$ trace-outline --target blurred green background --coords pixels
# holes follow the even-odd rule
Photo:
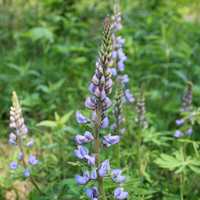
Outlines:
[[[0,0],[0,141],[7,142],[9,118],[10,97],[13,90],[17,92],[21,100],[25,117],[30,129],[40,131],[36,124],[45,119],[54,120],[54,112],[58,113],[62,116],[66,113],[82,109],[84,105],[84,100],[88,93],[88,84],[93,73],[101,37],[102,29],[102,22],[104,17],[113,13],[113,0]],[[180,100],[187,81],[192,81],[194,85],[193,92],[193,106],[199,106],[200,88],[200,0],[121,0],[121,8],[124,27],[120,34],[126,39],[125,50],[128,59],[125,72],[129,75],[131,91],[136,94],[141,85],[144,85],[147,105],[147,110],[150,123],[159,131],[174,129],[174,122],[178,114],[180,106]],[[75,132],[72,127],[77,127],[73,115],[71,119],[69,132]],[[126,115],[130,117],[129,121],[133,121],[133,115],[130,108]],[[163,199],[159,195],[153,199]],[[171,197],[171,199],[178,199],[178,197]],[[191,196],[191,199],[198,200]]]
[[[34,0],[25,1],[21,0],[1,0],[0,5],[0,95],[1,107],[0,111],[1,125],[1,136],[6,134],[7,121],[10,102],[11,91],[16,90],[22,100],[24,106],[29,117],[38,121],[47,118],[56,111],[63,113],[70,110],[75,110],[82,106],[79,102],[83,102],[87,91],[87,86],[93,71],[102,29],[102,21],[105,16],[112,15],[113,1],[83,0],[44,0],[40,1]],[[169,111],[177,111],[181,93],[187,80],[191,80],[194,84],[194,102],[198,105],[198,99],[200,95],[199,80],[200,66],[200,35],[199,12],[200,6],[198,0],[123,0],[121,3],[124,27],[122,34],[126,41],[126,52],[128,59],[126,66],[126,71],[130,77],[130,84],[132,92],[144,82],[147,93],[148,111],[153,111],[155,118],[160,119],[160,115],[165,115],[165,120],[157,124],[162,128],[166,128],[173,120]]]

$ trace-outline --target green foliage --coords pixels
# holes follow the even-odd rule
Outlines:
[[[74,142],[74,135],[86,130],[78,128],[74,118],[75,111],[82,108],[84,100],[88,93],[88,83],[93,73],[100,40],[102,20],[106,15],[112,12],[113,1],[101,0],[59,0],[29,1],[19,0],[13,1],[5,0],[0,2],[0,106],[1,131],[0,136],[0,199],[4,199],[6,191],[16,190],[13,183],[16,177],[11,174],[8,179],[8,165],[11,158],[17,154],[9,151],[6,145],[8,136],[8,113],[11,93],[14,89],[18,92],[23,108],[25,118],[31,132],[36,138],[37,153],[41,161],[38,171],[33,172],[45,195],[42,196],[32,187],[28,198],[32,200],[63,200],[86,199],[82,187],[77,187],[74,178],[74,174],[79,173],[81,165],[73,156]],[[150,127],[144,130],[139,129],[135,121],[135,105],[130,105],[124,108],[125,121],[124,125],[126,129],[120,148],[120,164],[124,172],[128,175],[125,189],[129,191],[130,200],[144,200],[148,199],[157,200],[198,200],[200,195],[200,152],[200,138],[199,134],[200,116],[199,104],[200,92],[200,42],[200,31],[199,0],[125,0],[121,1],[124,27],[121,33],[126,40],[125,49],[128,59],[126,63],[126,71],[130,79],[130,88],[136,95],[139,87],[144,86],[147,108],[147,116]],[[193,115],[193,137],[178,140],[174,139],[175,121],[179,115],[182,93],[188,80],[193,82],[193,111],[182,117],[187,118]],[[112,200],[111,193],[114,186],[108,181],[106,185],[108,200]]]

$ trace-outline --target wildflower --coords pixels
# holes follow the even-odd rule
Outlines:
[[[18,163],[14,161],[10,163],[10,169],[14,170],[17,169],[18,165]]]
[[[38,164],[38,159],[37,161],[36,156],[32,155],[30,155],[28,160],[29,164],[34,165]]]
[[[121,175],[122,171],[119,169],[113,169],[112,172],[112,180],[117,183],[123,183],[125,180],[125,176],[123,176]]]
[[[177,139],[178,138],[184,135],[183,132],[179,131],[181,130],[176,130],[174,135]]]
[[[74,151],[75,154],[77,158],[82,159],[84,159],[86,155],[88,155],[89,152],[87,148],[83,146],[78,146],[78,149]]]
[[[24,174],[25,177],[29,177],[30,176],[30,172],[29,169],[25,169],[23,174]]]
[[[89,119],[87,118],[78,111],[76,113],[76,119],[79,124],[84,124],[89,122]]]
[[[111,146],[111,145],[119,143],[120,139],[120,137],[121,136],[117,135],[112,136],[110,133],[109,135],[103,137],[103,144],[107,147]]]
[[[81,185],[85,185],[90,179],[89,173],[90,172],[86,171],[83,173],[83,176],[77,175],[75,177],[77,184]]]
[[[180,126],[181,125],[184,123],[184,119],[177,119],[176,121],[176,125]]]
[[[114,195],[115,199],[119,200],[123,200],[128,198],[128,192],[125,192],[124,189],[119,187],[120,188],[116,188],[114,192]]]
[[[98,191],[96,187],[92,187],[92,188],[85,189],[87,190],[85,191],[87,196],[88,197],[92,200],[98,200]]]
[[[103,177],[107,174],[110,169],[110,165],[109,160],[105,160],[104,163],[103,161],[98,171],[99,175],[99,176]]]

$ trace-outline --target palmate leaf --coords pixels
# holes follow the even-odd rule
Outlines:
[[[191,157],[192,156],[184,156],[182,152],[176,151],[172,156],[167,154],[161,154],[159,159],[158,157],[155,161],[155,162],[159,167],[167,169],[171,171],[176,171],[174,172],[178,174],[188,169],[192,171],[195,173],[199,174],[200,172],[200,161],[196,159]]]

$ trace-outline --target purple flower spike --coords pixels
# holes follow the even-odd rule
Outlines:
[[[123,188],[118,187],[118,189],[117,187],[114,191],[114,195],[115,199],[119,200],[123,200],[128,198],[128,192],[125,192]]]
[[[37,161],[36,156],[32,155],[30,155],[28,161],[29,164],[34,165],[38,164],[38,159]]]
[[[113,137],[110,133],[109,135],[103,137],[103,143],[106,147],[110,147],[112,145],[119,143],[120,139],[120,136],[116,135],[113,135]]]
[[[113,169],[112,172],[112,180],[117,183],[123,183],[125,180],[125,176],[122,176],[121,174],[121,170],[119,169]]]
[[[107,174],[110,169],[110,165],[109,160],[105,160],[104,163],[103,161],[98,171],[99,175],[99,176],[103,177]]]
[[[87,197],[91,199],[92,200],[98,200],[98,191],[96,187],[92,187],[94,188],[89,188],[85,190]]]
[[[80,159],[84,159],[86,155],[88,155],[89,152],[87,148],[82,146],[78,146],[78,150],[77,148],[74,152],[76,157]]]
[[[89,122],[90,120],[83,115],[78,111],[76,113],[76,119],[79,124],[85,124]]]
[[[15,170],[17,169],[18,165],[19,164],[15,161],[11,162],[9,166],[10,166],[10,169]]]
[[[109,124],[109,120],[108,117],[104,117],[104,118],[101,124],[101,128],[107,128]]]
[[[87,171],[83,173],[83,176],[77,175],[75,177],[77,184],[81,185],[85,185],[90,179],[89,174],[89,172]]]
[[[29,177],[30,176],[30,172],[29,169],[25,169],[23,174],[25,177]]]
[[[180,126],[180,125],[184,124],[184,119],[177,119],[176,121],[176,125]]]
[[[183,134],[180,130],[176,130],[174,136],[174,137],[178,138],[183,136]]]

